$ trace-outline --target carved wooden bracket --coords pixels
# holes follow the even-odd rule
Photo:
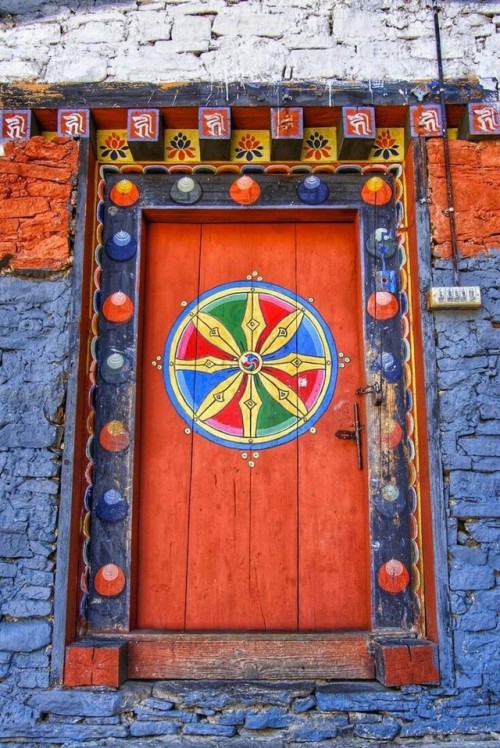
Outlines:
[[[82,686],[100,686],[119,687],[127,677],[127,643],[108,643],[100,645],[92,644],[75,643],[66,647],[65,654],[64,685],[69,687]]]
[[[436,644],[427,640],[405,639],[380,639],[373,642],[376,677],[384,686],[398,686],[416,684],[429,684],[438,683],[440,678],[438,663],[438,649]]]

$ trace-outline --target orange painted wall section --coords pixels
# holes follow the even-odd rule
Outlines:
[[[461,256],[472,256],[500,246],[500,141],[485,141],[478,143],[455,140],[449,140],[458,247]],[[447,214],[448,202],[444,167],[443,144],[440,139],[430,139],[428,143],[428,155],[430,206],[430,214],[433,236],[433,254],[437,257],[447,258],[451,257],[449,222]]]
[[[70,263],[70,226],[71,192],[76,180],[78,152],[78,144],[72,140],[62,139],[48,141],[41,137],[34,137],[30,140],[5,143],[5,156],[0,159],[0,267],[9,267],[14,270],[55,271],[65,269]]]

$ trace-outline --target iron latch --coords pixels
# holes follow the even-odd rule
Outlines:
[[[354,417],[353,430],[346,430],[342,429],[335,432],[335,437],[344,440],[352,440],[356,442],[357,458],[358,469],[362,470],[363,468],[361,433],[365,427],[360,423],[359,414],[359,407],[357,403],[353,404]]]
[[[371,394],[373,401],[373,405],[378,406],[382,405],[383,399],[382,388],[378,382],[374,382],[373,384],[357,389],[356,392],[357,395],[364,395]]]

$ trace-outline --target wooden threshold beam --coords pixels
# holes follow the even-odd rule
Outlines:
[[[373,660],[368,648],[370,637],[366,634],[241,634],[197,634],[143,635],[128,641],[128,679],[280,679],[284,678],[373,679],[375,674]]]

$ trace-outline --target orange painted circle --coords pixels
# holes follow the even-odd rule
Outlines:
[[[121,291],[117,291],[106,298],[103,304],[102,311],[105,318],[110,322],[121,323],[128,321],[132,316],[134,312],[134,306],[132,301],[126,294]]]
[[[409,573],[405,565],[401,562],[395,559],[391,559],[381,566],[377,575],[377,580],[381,589],[390,594],[397,594],[401,592],[408,586],[410,578]]]
[[[400,424],[395,420],[391,420],[387,426],[384,422],[383,430],[381,438],[382,446],[386,448],[393,449],[399,445],[403,437],[403,430]]]
[[[120,207],[128,207],[136,203],[140,196],[139,190],[135,184],[127,179],[122,179],[114,185],[110,192],[110,200],[116,205]]]
[[[372,205],[383,205],[389,202],[392,196],[392,189],[381,177],[375,176],[367,180],[361,190],[361,197],[365,203]]]
[[[236,203],[244,205],[254,203],[260,197],[261,191],[260,187],[257,182],[250,177],[245,175],[236,180],[230,187],[229,192],[230,196]]]
[[[94,580],[94,586],[97,593],[102,596],[108,597],[120,594],[124,589],[126,580],[123,570],[115,564],[111,563],[101,566],[96,573]]]
[[[118,420],[113,420],[105,424],[101,430],[99,440],[101,445],[106,451],[115,452],[121,452],[129,446],[129,435],[127,430],[122,422]]]
[[[386,291],[378,291],[369,296],[367,304],[367,311],[372,317],[378,320],[383,320],[392,318],[398,313],[399,305],[397,298],[393,294]]]

